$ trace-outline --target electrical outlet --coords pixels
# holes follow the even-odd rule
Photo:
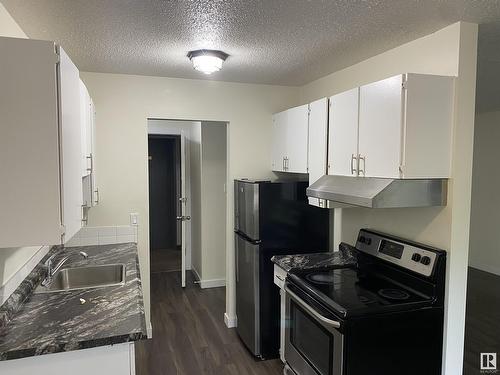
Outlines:
[[[130,213],[130,225],[134,226],[138,226],[139,222],[139,214],[137,213]]]

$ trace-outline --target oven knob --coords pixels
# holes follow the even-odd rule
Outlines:
[[[424,256],[423,258],[422,256],[421,263],[425,265],[429,265],[431,262],[431,261],[430,257],[426,256]]]
[[[415,253],[413,254],[411,259],[416,262],[419,262],[421,259],[421,255],[419,253]]]

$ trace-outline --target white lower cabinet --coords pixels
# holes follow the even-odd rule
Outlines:
[[[284,353],[285,345],[285,340],[286,318],[286,296],[284,288],[285,280],[287,273],[286,271],[277,265],[274,265],[274,282],[280,289],[280,349],[279,351],[280,355],[280,359],[285,363],[285,351]]]
[[[0,374],[5,375],[28,375],[39,374],[62,375],[70,374],[75,375],[103,374],[110,375],[135,375],[135,350],[134,343],[124,343],[116,345],[100,347],[38,356],[0,362]]]

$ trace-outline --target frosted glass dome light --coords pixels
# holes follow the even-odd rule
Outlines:
[[[229,55],[221,51],[211,50],[196,50],[188,53],[188,57],[191,61],[195,70],[201,71],[203,73],[208,75],[220,70],[221,70],[223,63]]]

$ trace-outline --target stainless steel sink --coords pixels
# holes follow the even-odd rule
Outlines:
[[[34,293],[42,293],[64,291],[112,286],[123,285],[125,282],[125,270],[126,268],[124,264],[111,264],[109,265],[101,265],[70,268],[66,268],[59,271],[55,274],[50,284],[46,286],[41,286],[36,289]]]

